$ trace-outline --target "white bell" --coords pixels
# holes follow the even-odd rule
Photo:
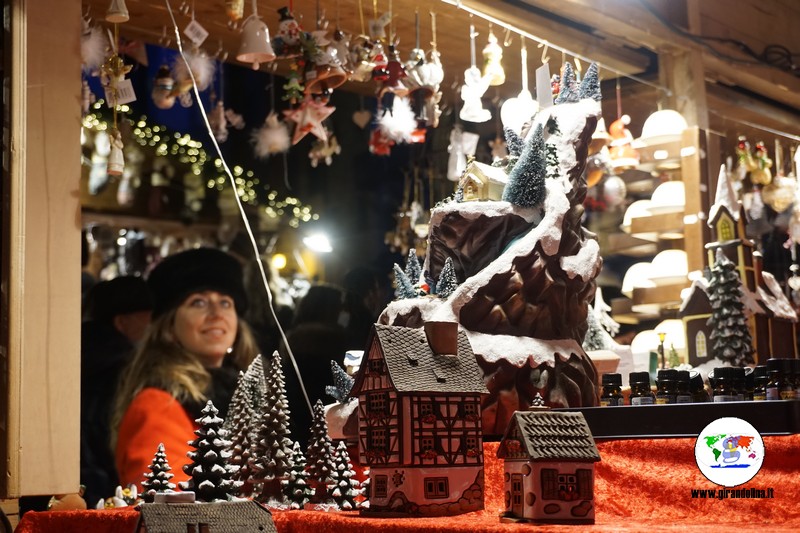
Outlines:
[[[128,10],[125,4],[125,0],[112,0],[111,4],[106,13],[105,20],[111,23],[123,23],[128,21],[130,17]]]
[[[252,15],[245,20],[242,32],[243,33],[241,45],[236,57],[238,61],[246,63],[252,63],[254,70],[258,70],[260,63],[272,62],[276,57],[271,45],[269,31],[267,26],[261,19],[254,15]]]

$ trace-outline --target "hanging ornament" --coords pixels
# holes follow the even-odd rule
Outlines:
[[[623,115],[609,125],[609,133],[612,140],[610,144],[609,155],[610,155],[612,168],[617,171],[634,168],[639,164],[640,158],[638,153],[632,146],[633,136],[626,126],[630,124],[630,116]]]
[[[380,128],[374,128],[371,134],[368,145],[370,153],[379,156],[389,156],[391,153],[391,148],[395,143],[383,134]]]
[[[111,150],[110,138],[108,132],[104,131],[96,131],[92,138],[93,148],[91,159],[91,165],[88,182],[88,187],[90,195],[96,195],[102,192],[109,182],[109,177],[107,170],[108,157]]]
[[[341,148],[335,136],[329,134],[326,140],[316,139],[312,144],[311,150],[309,152],[310,161],[312,168],[316,168],[319,164],[320,161],[324,161],[327,166],[331,165],[333,160],[333,156],[341,153]]]
[[[399,55],[394,45],[389,45],[387,60],[385,67],[385,75],[381,80],[382,83],[379,92],[379,97],[389,91],[397,96],[404,96],[408,94],[408,88],[403,84],[402,80],[406,78],[407,74],[405,68],[399,59]]]
[[[436,42],[435,13],[431,13],[432,35],[431,62],[426,61],[425,53],[419,46],[419,17],[417,12],[416,19],[417,34],[416,39],[416,46],[412,51],[406,66],[407,78],[403,81],[409,90],[409,98],[416,117],[422,126],[437,127],[441,112],[438,105],[441,99],[440,85],[444,78],[444,74]]]
[[[84,79],[82,79],[81,96],[81,105],[82,111],[84,115],[88,113],[91,105],[96,101],[96,97],[89,86],[87,81]]]
[[[739,136],[735,150],[737,161],[736,172],[739,180],[744,180],[749,172],[756,170],[758,166],[752,154],[750,145],[745,136]]]
[[[103,30],[99,27],[91,25],[91,19],[85,16],[82,20],[81,47],[81,56],[83,71],[90,75],[96,75],[97,70],[106,58],[109,48],[109,43]]]
[[[285,123],[281,122],[275,112],[270,112],[267,117],[263,126],[253,132],[252,137],[254,145],[254,150],[256,157],[263,159],[271,155],[288,151],[292,143]]]
[[[124,145],[122,139],[121,133],[115,126],[110,133],[110,152],[108,158],[107,174],[111,176],[117,176],[122,175],[125,165],[123,151]]]
[[[301,27],[288,7],[278,8],[279,20],[278,32],[271,42],[272,48],[275,54],[280,58],[292,58],[301,55],[302,51],[300,40],[303,33]]]
[[[217,142],[224,143],[228,137],[228,124],[225,113],[224,103],[220,100],[218,100],[208,115],[209,125]]]
[[[786,176],[777,176],[761,189],[763,202],[768,205],[777,213],[781,213],[786,210],[794,203],[794,199],[797,183],[795,178]]]
[[[463,101],[463,105],[460,111],[459,116],[462,120],[470,122],[480,123],[488,121],[491,117],[491,112],[483,107],[481,98],[489,86],[489,79],[483,76],[481,72],[475,65],[475,38],[478,34],[476,33],[473,25],[470,25],[471,66],[465,72],[465,82],[461,89],[461,97]]]
[[[334,57],[339,65],[348,75],[353,69],[353,64],[351,63],[350,48],[350,36],[337,27],[333,35],[333,40],[329,46],[329,50],[328,53]]]
[[[310,133],[320,139],[326,139],[327,135],[322,125],[322,121],[335,111],[335,107],[327,107],[325,104],[307,96],[298,108],[284,111],[283,112],[287,119],[295,122],[295,128],[292,140],[293,145],[297,144],[306,134]]]
[[[603,198],[608,207],[616,207],[620,205],[624,202],[627,193],[626,184],[619,176],[613,175],[607,177],[603,184]]]
[[[606,175],[612,173],[613,169],[611,165],[611,161],[609,151],[607,147],[603,146],[603,148],[598,152],[589,156],[588,155],[586,168],[585,172],[587,185],[589,188],[593,187]]]
[[[488,41],[482,52],[484,60],[483,76],[488,78],[488,82],[490,86],[497,86],[502,85],[505,81],[505,73],[502,64],[503,49],[502,49],[490,26]]]
[[[493,161],[493,163],[505,160],[508,156],[507,144],[502,136],[498,133],[494,140],[490,140],[488,143],[491,149],[491,153]]]
[[[750,172],[750,180],[755,186],[769,184],[772,180],[771,168],[773,164],[772,160],[770,159],[765,145],[763,141],[759,141],[755,147],[755,155],[754,155],[756,166]]]
[[[298,71],[299,67],[297,63],[293,62],[290,66],[290,71],[287,77],[287,82],[282,87],[284,91],[283,100],[288,101],[294,106],[304,98],[305,87],[302,84]]]
[[[175,91],[175,81],[168,66],[162,65],[159,69],[153,83],[153,89],[151,93],[151,98],[158,109],[169,109],[173,107],[176,99],[177,91]]]
[[[244,0],[225,0],[225,6],[226,14],[229,19],[229,27],[235,27],[235,24],[243,18],[244,10]]]
[[[473,157],[477,149],[477,145],[480,137],[475,133],[465,132],[460,124],[456,124],[450,134],[450,138],[447,178],[452,181],[459,181],[461,178],[467,166],[467,161],[469,157]]]
[[[510,129],[519,136],[525,123],[530,121],[538,110],[538,104],[533,98],[531,93],[528,88],[528,77],[527,50],[524,37],[521,37],[521,67],[522,87],[520,92],[517,97],[506,100],[503,104],[500,111],[501,120],[504,127]]]
[[[305,75],[305,93],[328,95],[330,91],[340,86],[347,81],[348,77],[338,58],[337,48],[325,44],[328,40],[322,41],[316,31],[312,37],[314,42],[304,48],[306,68]]]
[[[355,111],[352,116],[353,121],[360,129],[364,129],[372,120],[372,113],[368,110],[364,109],[364,102],[363,96],[359,98],[359,110]]]
[[[352,66],[351,80],[361,82],[366,82],[372,80],[373,72],[376,67],[373,57],[373,44],[362,35],[352,43],[350,51],[350,62]]]
[[[412,137],[417,127],[417,122],[409,102],[407,98],[399,97],[395,97],[391,108],[384,111],[377,120],[378,126],[384,136],[396,143],[407,143],[412,141]]]

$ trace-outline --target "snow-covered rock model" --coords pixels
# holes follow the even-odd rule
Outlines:
[[[509,179],[501,201],[460,201],[465,195],[456,193],[455,200],[436,206],[432,211],[427,253],[420,286],[440,287],[446,263],[451,263],[459,286],[439,293],[439,297],[419,296],[399,291],[405,298],[392,302],[378,319],[381,324],[421,328],[425,322],[457,321],[467,334],[490,393],[483,403],[483,433],[501,435],[515,411],[527,408],[538,392],[550,407],[596,406],[596,370],[581,346],[587,327],[587,307],[595,292],[595,279],[603,263],[595,236],[580,225],[587,188],[583,174],[590,140],[601,112],[597,69],[593,64],[578,87],[571,72],[565,72],[556,104],[535,114],[526,136],[506,130],[510,156],[503,164]]]

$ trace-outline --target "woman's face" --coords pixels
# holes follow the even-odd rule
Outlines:
[[[198,357],[205,367],[219,367],[228,351],[233,345],[236,337],[238,325],[238,319],[233,299],[229,296],[215,291],[210,290],[190,294],[177,309],[174,325],[174,331],[177,341],[188,351]]]

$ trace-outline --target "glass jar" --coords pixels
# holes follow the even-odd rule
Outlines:
[[[651,405],[655,403],[655,396],[651,389],[650,376],[648,372],[633,372],[629,374],[629,381],[631,389],[630,400],[631,405]]]
[[[677,380],[676,403],[691,403],[693,400],[690,390],[690,375],[689,371],[683,370],[677,372]]]
[[[796,394],[794,384],[791,379],[792,364],[790,359],[780,358],[772,358],[767,361],[767,365],[769,380],[766,389],[767,400],[790,400],[796,398]]]
[[[767,365],[758,365],[753,370],[754,384],[753,395],[752,399],[755,401],[765,401],[767,398],[766,391],[767,383],[770,381],[767,373]]]
[[[712,393],[714,403],[722,402],[737,401],[739,398],[739,393],[735,386],[735,382],[737,373],[735,367],[718,367],[713,370],[714,380],[714,387]]]
[[[615,373],[610,373],[602,375],[602,390],[600,398],[600,406],[620,406],[624,405],[624,399],[621,391],[622,383],[622,378],[621,374]]]
[[[704,378],[698,369],[689,371],[690,377],[690,392],[694,403],[703,403],[711,401],[709,395],[705,388]]]

